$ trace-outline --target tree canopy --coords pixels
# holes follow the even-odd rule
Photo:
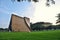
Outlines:
[[[39,2],[39,0],[12,0],[15,1],[19,2],[26,1],[31,2],[32,1],[36,3],[37,2]],[[50,6],[50,3],[55,4],[55,1],[53,0],[46,0],[46,6]]]

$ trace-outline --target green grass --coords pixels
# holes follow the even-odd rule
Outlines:
[[[45,31],[33,32],[28,33],[30,32],[0,32],[0,40],[60,40],[60,30],[53,30],[55,31],[52,30],[50,31]]]

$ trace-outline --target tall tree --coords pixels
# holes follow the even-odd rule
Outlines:
[[[59,23],[60,25],[60,12],[57,16],[58,19],[57,20],[56,24]]]

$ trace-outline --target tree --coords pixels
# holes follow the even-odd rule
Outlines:
[[[47,0],[46,5],[49,6],[50,6],[50,2],[53,4],[55,4],[55,1],[53,0]]]
[[[56,24],[59,23],[60,23],[60,12],[57,16],[58,19],[57,20]]]
[[[37,31],[44,30],[45,27],[43,26],[44,22],[39,22],[32,24],[31,22],[30,24],[31,28],[33,31]]]
[[[55,1],[53,0],[46,0],[46,6],[50,6],[50,2],[53,4],[55,4]],[[39,0],[28,0],[26,1],[31,2],[32,1],[36,3],[37,2],[39,2]],[[20,2],[25,1],[27,0],[12,0],[15,1]]]

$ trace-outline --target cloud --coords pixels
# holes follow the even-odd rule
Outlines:
[[[36,23],[34,22],[38,22],[41,21],[39,22],[43,21],[48,22],[52,22],[54,25],[56,22],[56,17],[55,17],[60,11],[60,5],[57,5],[57,2],[56,5],[51,5],[50,7],[46,7],[45,5],[46,1],[42,0],[41,2],[35,3],[35,11],[33,15],[34,15],[31,20],[31,22]],[[60,3],[59,2],[59,4],[60,4]]]
[[[35,7],[32,3],[31,5],[27,7],[25,13],[24,11],[25,16],[29,17],[29,18],[33,17],[33,15],[35,11]]]

